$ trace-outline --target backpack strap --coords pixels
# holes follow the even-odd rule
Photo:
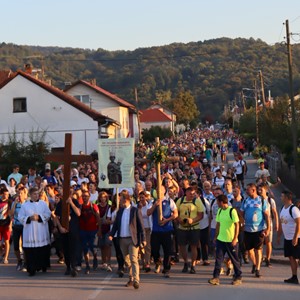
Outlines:
[[[230,215],[231,220],[233,220],[232,215],[232,211],[236,208],[231,207],[229,213],[229,217]],[[223,209],[219,209],[218,212],[218,216],[219,216],[222,210]]]
[[[292,211],[293,207],[296,207],[296,205],[292,204],[289,209],[289,212],[290,216],[294,219],[293,214],[292,216]]]
[[[207,208],[204,197],[202,196],[200,196],[200,200],[201,199],[203,205],[204,205],[206,212],[207,216],[208,214]]]
[[[292,216],[292,211],[293,207],[297,206],[293,204],[291,205],[290,205],[289,209],[289,213],[292,218],[294,219],[293,214]],[[285,205],[283,205],[280,210],[280,212],[283,210],[284,206]]]

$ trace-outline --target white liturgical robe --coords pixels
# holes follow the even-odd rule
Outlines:
[[[48,221],[51,216],[51,212],[47,204],[42,200],[35,202],[29,201],[25,202],[21,207],[18,218],[23,225],[23,247],[33,248],[42,247],[50,244],[50,236],[49,232]],[[28,219],[35,214],[39,215],[42,222],[38,221],[31,221],[28,224]]]

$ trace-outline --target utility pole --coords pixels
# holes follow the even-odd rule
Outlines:
[[[296,121],[295,102],[294,96],[293,79],[292,58],[292,51],[290,41],[289,21],[287,19],[286,21],[286,30],[287,46],[288,58],[289,78],[290,93],[291,109],[291,128],[292,132],[293,152],[293,160],[295,168],[296,174],[298,177],[298,165],[297,144],[297,125]]]
[[[261,69],[259,72],[259,74],[261,87],[261,91],[263,106],[265,109],[266,105],[265,96],[264,87],[264,83]]]
[[[259,144],[259,121],[258,104],[258,100],[257,83],[255,78],[254,82],[254,86],[255,100],[255,114],[256,118],[255,116],[256,124],[256,140],[258,146]]]
[[[138,127],[138,132],[139,136],[138,140],[141,141],[141,133],[140,118],[140,114],[138,102],[138,95],[137,88],[134,89],[135,97],[137,111],[137,115]]]

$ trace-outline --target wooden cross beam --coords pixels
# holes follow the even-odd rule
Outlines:
[[[46,161],[49,161],[63,163],[64,167],[64,177],[63,188],[62,211],[62,218],[61,223],[64,228],[69,229],[69,218],[70,208],[68,204],[67,205],[67,200],[70,196],[71,166],[72,162],[82,163],[85,162],[91,162],[93,158],[89,155],[72,155],[72,133],[65,133],[65,147],[56,150],[49,154],[45,156]]]

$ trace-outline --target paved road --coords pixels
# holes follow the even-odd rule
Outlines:
[[[210,299],[263,299],[281,300],[285,298],[290,300],[299,299],[300,286],[288,285],[283,283],[283,279],[290,277],[290,270],[288,266],[279,264],[275,265],[271,268],[262,268],[262,278],[258,279],[253,276],[250,272],[250,265],[243,266],[243,284],[240,286],[232,286],[230,278],[224,275],[221,276],[221,286],[212,286],[207,283],[212,274],[213,266],[196,266],[197,274],[181,274],[182,262],[173,267],[171,273],[171,278],[167,279],[163,278],[161,274],[155,274],[152,272],[141,275],[141,285],[139,290],[123,287],[127,280],[126,278],[118,278],[116,274],[98,270],[88,275],[80,273],[78,277],[74,278],[68,277],[63,275],[64,267],[54,263],[51,270],[45,274],[40,272],[34,277],[28,277],[27,273],[17,272],[15,269],[15,262],[12,260],[10,265],[0,265],[0,280],[1,300],[34,300],[45,299],[50,300],[55,299],[90,300],[107,299],[111,300],[116,299],[141,299],[145,300],[150,299],[197,299],[207,297]]]

